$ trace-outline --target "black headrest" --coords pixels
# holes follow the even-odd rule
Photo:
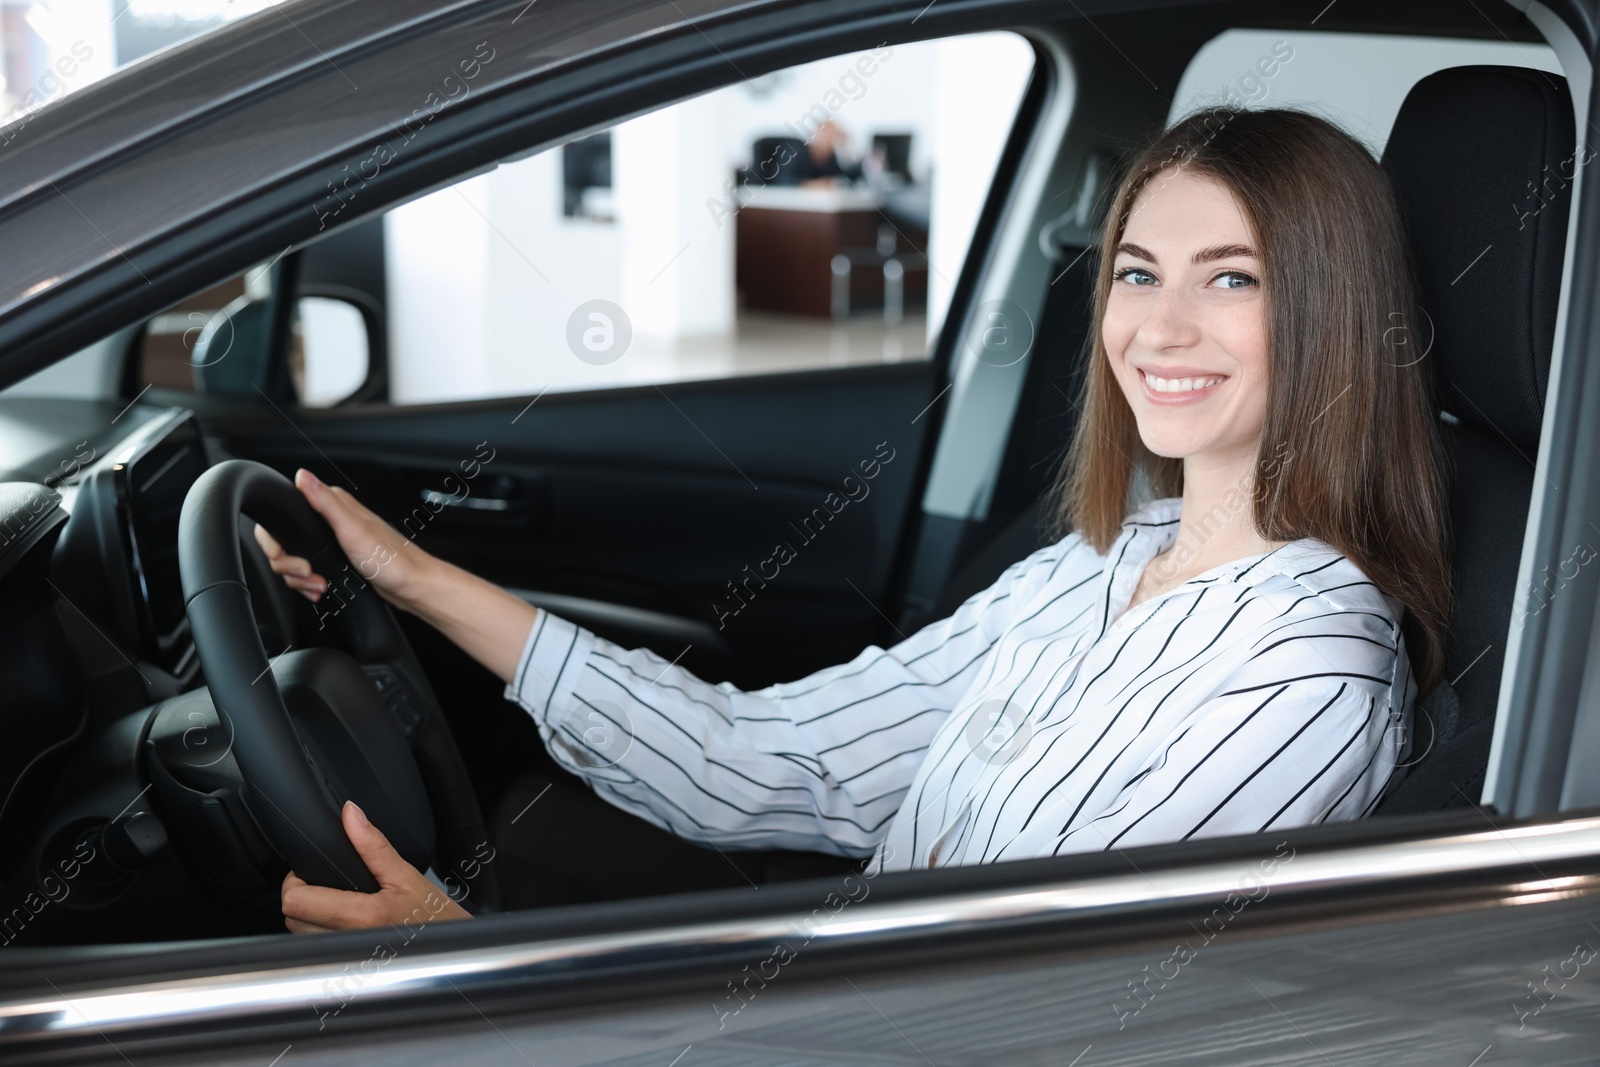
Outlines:
[[[1425,321],[1409,323],[1421,345],[1430,340],[1440,406],[1460,420],[1509,439],[1531,459],[1537,447],[1555,323],[1573,177],[1593,152],[1575,157],[1573,109],[1565,78],[1542,71],[1510,66],[1464,66],[1439,71],[1419,81],[1406,97],[1384,151],[1383,164],[1395,182],[1417,264]]]

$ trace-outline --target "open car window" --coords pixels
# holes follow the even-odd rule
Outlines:
[[[298,254],[296,346],[290,354],[297,403],[316,408],[347,400],[369,381],[368,366],[385,366],[386,387],[362,391],[359,401],[420,404],[926,360],[938,335],[1004,143],[1034,65],[1032,47],[1016,34],[982,34],[851,52],[743,81],[465,179],[338,233]],[[233,392],[244,378],[270,392],[264,367],[241,376],[215,364],[223,335],[249,335],[266,298],[220,303],[220,289],[183,302],[147,325],[137,375],[141,386]],[[358,211],[362,174],[353,172],[320,208],[322,225],[335,226]],[[205,329],[207,310],[222,317]]]

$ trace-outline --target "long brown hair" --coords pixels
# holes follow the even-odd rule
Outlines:
[[[1358,141],[1322,118],[1296,110],[1217,107],[1200,110],[1174,124],[1133,156],[1108,208],[1101,238],[1081,417],[1054,490],[1056,532],[1077,529],[1099,553],[1109,551],[1132,504],[1135,475],[1142,477],[1155,498],[1182,495],[1182,460],[1158,456],[1143,446],[1133,414],[1108,363],[1100,328],[1112,282],[1113,259],[1135,200],[1150,180],[1174,167],[1213,180],[1232,192],[1256,238],[1269,342],[1268,393],[1253,485],[1252,519],[1265,541],[1318,538],[1351,559],[1378,588],[1404,604],[1406,642],[1421,694],[1442,676],[1452,603],[1450,534],[1444,455],[1437,426],[1431,373],[1419,335],[1414,266],[1394,193],[1384,170]]]

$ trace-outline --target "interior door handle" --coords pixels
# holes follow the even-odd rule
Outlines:
[[[411,483],[409,490],[428,512],[448,523],[499,528],[543,528],[548,511],[548,489],[543,472],[482,472],[480,477],[464,480],[447,471],[417,469],[405,472]]]
[[[419,494],[423,502],[427,504],[478,511],[503,512],[511,510],[513,501],[505,498],[465,495],[458,496],[431,489],[422,489]]]

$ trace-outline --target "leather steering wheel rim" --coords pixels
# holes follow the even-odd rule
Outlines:
[[[345,833],[336,806],[329,803],[328,787],[296,730],[262,644],[245,578],[237,525],[241,513],[268,528],[289,553],[306,558],[316,572],[330,577],[351,569],[330,527],[286,477],[265,465],[248,460],[230,460],[209,468],[191,487],[181,512],[178,536],[180,571],[191,631],[212,698],[233,733],[232,751],[244,781],[244,801],[271,845],[309,884],[374,893],[379,888]],[[345,646],[360,664],[385,664],[404,677],[427,707],[411,752],[427,790],[439,837],[436,853],[444,860],[471,862],[471,839],[488,840],[466,768],[416,658],[388,605],[365,583],[345,583],[340,587],[344,604],[332,620]],[[473,863],[471,897],[481,908],[498,909],[500,896],[495,871],[487,864]]]

